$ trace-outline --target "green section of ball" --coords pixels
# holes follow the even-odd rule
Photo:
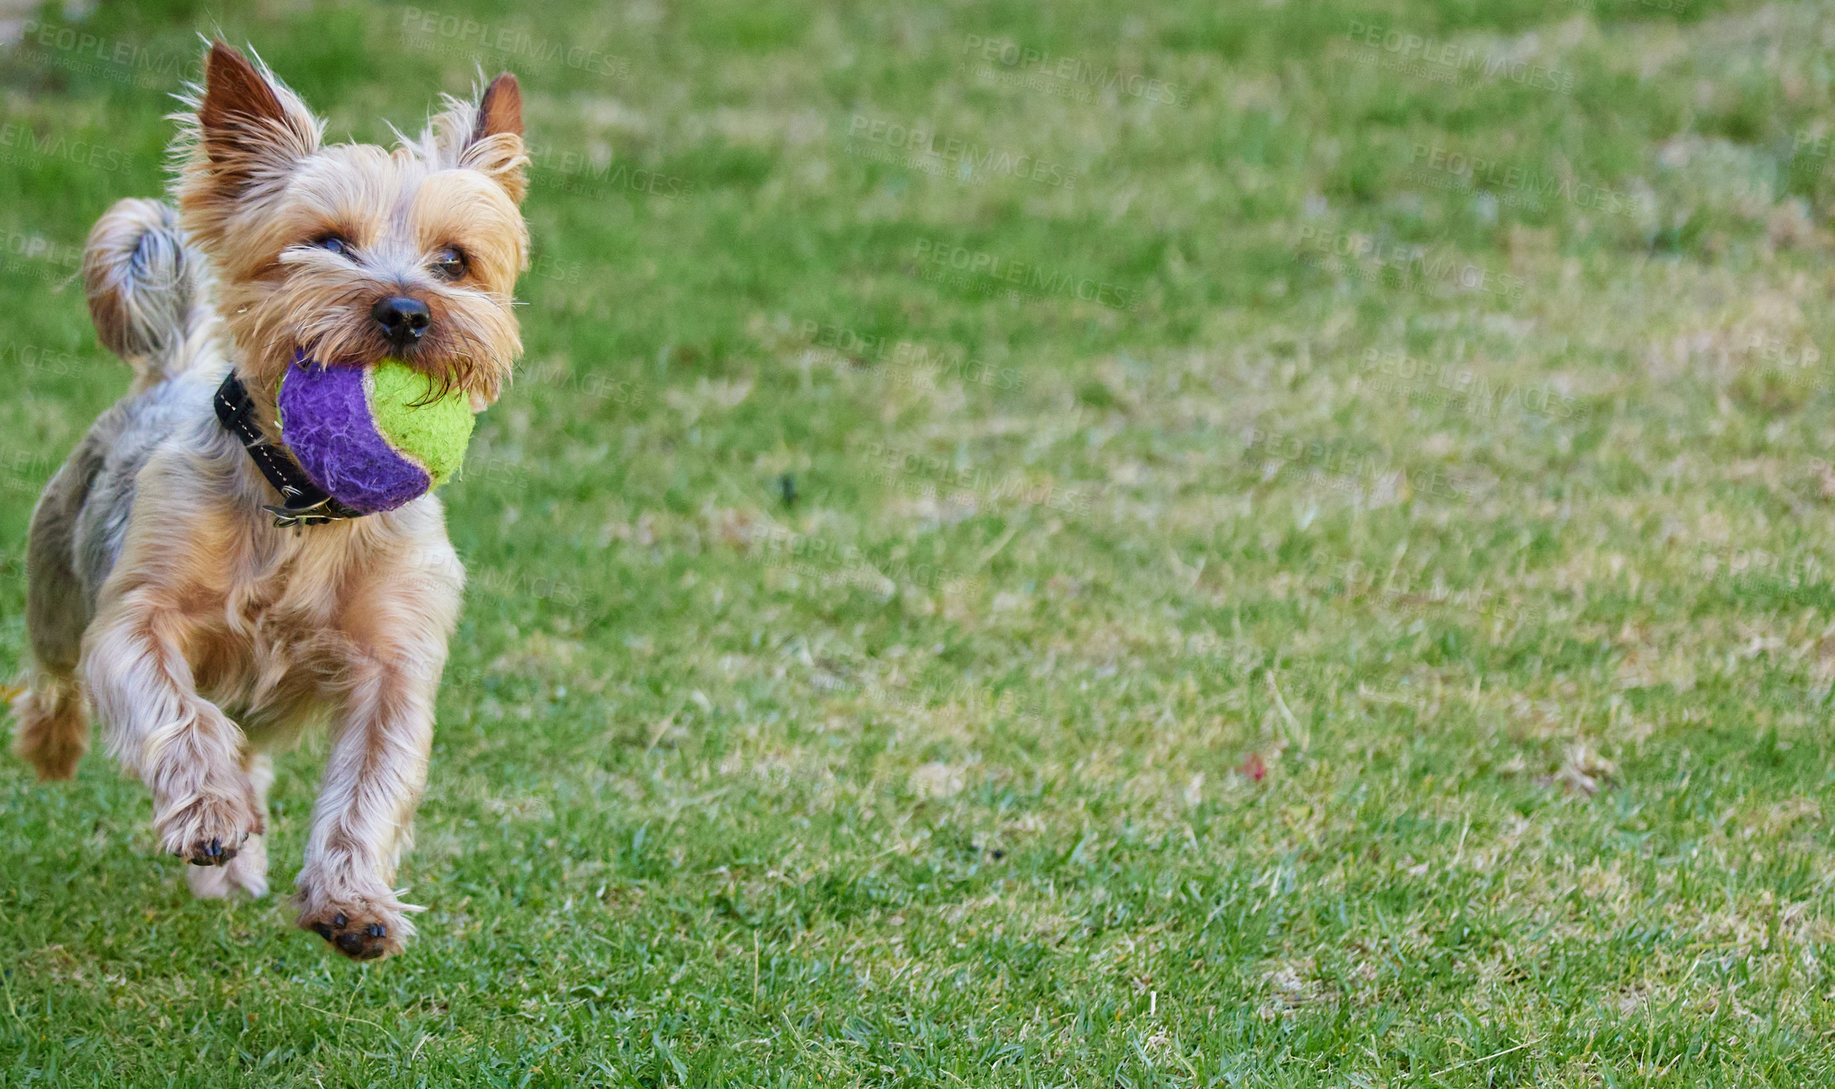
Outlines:
[[[365,383],[373,421],[385,440],[400,452],[420,463],[429,473],[435,486],[443,485],[461,465],[475,422],[466,394],[456,389],[437,397],[437,388],[428,376],[397,360],[385,359],[368,368]]]

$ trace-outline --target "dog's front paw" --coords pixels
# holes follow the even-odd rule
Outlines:
[[[408,908],[391,895],[334,897],[320,900],[302,891],[301,900],[303,909],[297,925],[320,935],[340,952],[355,960],[370,960],[399,953],[414,932],[404,913]]]
[[[263,831],[259,815],[248,799],[222,794],[202,794],[181,803],[167,807],[156,817],[155,829],[166,851],[197,866],[224,866],[235,857],[249,835]]]

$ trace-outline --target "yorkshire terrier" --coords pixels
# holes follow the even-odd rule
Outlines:
[[[520,87],[501,74],[469,102],[449,97],[423,134],[393,147],[322,143],[324,125],[269,71],[218,40],[207,47],[203,84],[183,100],[171,204],[123,199],[99,220],[87,241],[82,273],[98,338],[134,368],[131,391],[99,418],[40,498],[28,547],[28,628],[36,669],[18,706],[16,749],[45,779],[69,778],[87,746],[89,710],[100,720],[110,754],[151,788],[154,830],[163,849],[192,863],[187,879],[197,897],[266,894],[265,795],[273,778],[268,753],[314,724],[329,723],[332,741],[297,885],[298,922],[356,960],[398,953],[413,931],[393,881],[426,776],[438,685],[461,600],[463,569],[447,538],[441,503],[430,493],[383,514],[297,506],[276,412],[277,384],[296,355],[356,366],[393,356],[468,395],[475,412],[496,400],[521,349],[512,291],[528,257]],[[244,392],[234,421],[222,403],[234,376]]]

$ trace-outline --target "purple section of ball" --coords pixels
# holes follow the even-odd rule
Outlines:
[[[283,440],[307,476],[328,494],[355,509],[369,514],[396,508],[427,492],[433,484],[427,472],[392,448],[382,436],[372,418],[365,391],[364,368],[355,366],[323,366],[299,357],[288,370],[278,394]]]

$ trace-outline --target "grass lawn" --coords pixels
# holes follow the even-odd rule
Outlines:
[[[422,936],[403,958],[355,966],[292,925],[285,902],[195,903],[151,836],[147,793],[94,755],[74,783],[40,787],[13,757],[0,762],[0,1084],[8,1086],[1805,1086],[1835,1079],[1835,840],[1829,707],[1835,680],[1835,262],[1835,6],[1631,0],[1185,0],[1140,4],[501,1],[468,6],[124,3],[48,11],[0,61],[0,375],[0,667],[23,666],[24,532],[36,492],[128,374],[97,347],[71,274],[86,228],[114,198],[158,191],[171,91],[196,67],[199,30],[249,42],[329,120],[331,137],[382,141],[482,68],[520,74],[534,159],[522,369],[444,497],[472,581],[441,702],[431,781],[403,876]],[[271,827],[277,889],[292,882],[324,748],[312,744],[281,759]]]

